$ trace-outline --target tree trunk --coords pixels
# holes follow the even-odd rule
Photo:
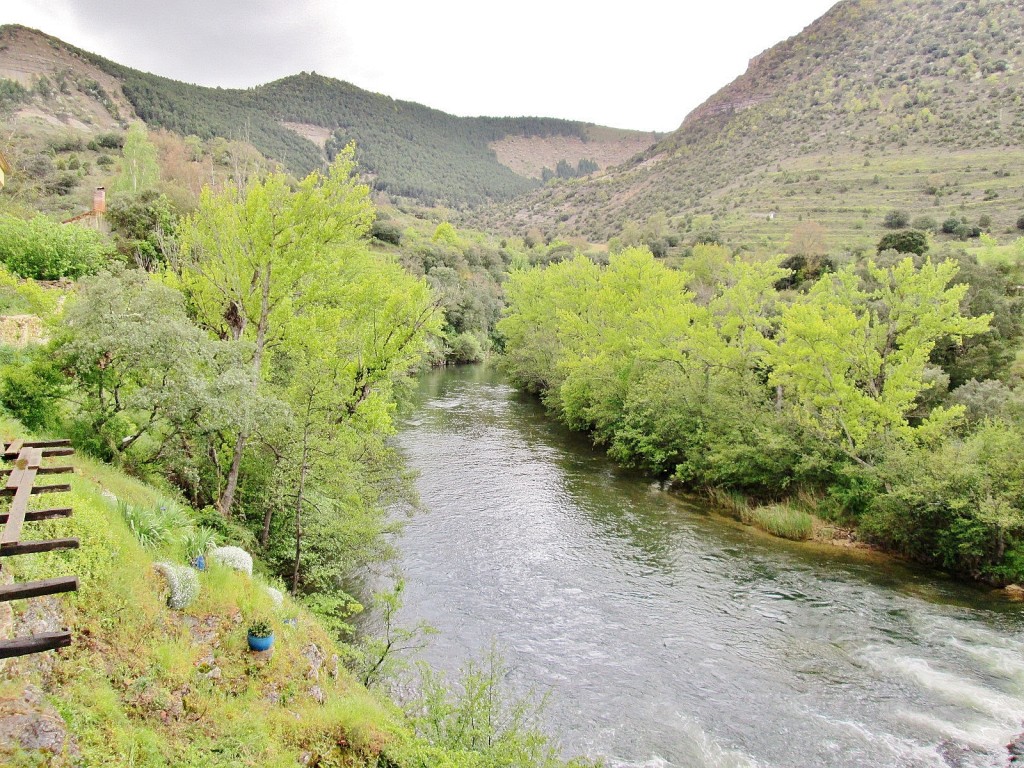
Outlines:
[[[269,318],[270,306],[271,269],[269,263],[265,271],[262,285],[260,318],[257,328],[257,335],[252,368],[254,383],[258,386],[261,380],[261,370]],[[225,489],[218,501],[217,506],[221,514],[226,518],[230,517],[235,495],[237,488],[241,462],[249,436],[248,429],[242,428],[239,433],[236,443]]]
[[[308,469],[308,460],[309,456],[308,445],[309,431],[308,433],[308,421],[303,437],[303,449],[299,483],[296,497],[295,512],[295,560],[292,578],[292,594],[296,595],[298,591],[300,572],[301,544],[302,538],[302,522],[301,515],[304,498],[304,490]]]

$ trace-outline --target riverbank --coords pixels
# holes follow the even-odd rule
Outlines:
[[[959,768],[990,768],[1007,762],[1006,745],[1021,731],[1024,709],[1024,620],[1017,606],[988,590],[876,552],[780,539],[728,517],[699,497],[687,496],[613,463],[586,438],[551,419],[534,397],[517,393],[494,367],[464,367],[424,373],[397,441],[411,469],[418,471],[416,485],[424,510],[409,521],[398,544],[406,586],[400,620],[407,627],[423,620],[439,630],[438,639],[422,656],[439,669],[453,671],[498,641],[505,651],[512,689],[546,696],[545,727],[560,738],[564,753],[603,757],[609,766],[663,765],[672,768],[827,765],[836,768],[866,768],[883,765],[935,768],[956,751]]]
[[[546,738],[525,728],[513,733],[506,722],[485,733],[493,742],[471,745],[454,738],[430,740],[395,702],[366,688],[348,668],[359,649],[338,641],[315,614],[286,594],[282,586],[240,548],[222,554],[206,549],[206,570],[192,569],[188,542],[199,541],[200,515],[159,489],[81,454],[64,461],[74,466],[70,493],[35,498],[74,509],[70,518],[25,524],[33,538],[78,537],[80,548],[23,555],[3,560],[3,578],[20,582],[74,575],[80,581],[77,592],[0,605],[0,636],[8,638],[70,629],[71,647],[0,662],[0,764],[14,768],[100,766],[115,768],[293,768],[300,766],[423,768],[475,768],[497,764],[497,752],[520,757],[509,764],[552,767],[563,764],[545,755]],[[274,636],[271,650],[252,652],[246,637],[257,622],[268,625]],[[436,680],[433,692],[438,701],[456,710],[466,704]],[[31,439],[17,422],[0,418],[0,437]],[[447,712],[427,709],[436,731],[446,727]],[[503,712],[498,687],[490,687],[491,712]],[[222,541],[233,547],[246,541]]]

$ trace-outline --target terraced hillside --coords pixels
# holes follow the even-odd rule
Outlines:
[[[677,130],[635,160],[602,176],[553,185],[469,219],[477,226],[520,234],[536,227],[549,236],[581,235],[598,242],[665,215],[669,230],[685,233],[710,227],[735,244],[784,246],[802,224],[819,223],[830,246],[864,246],[876,242],[886,213],[896,208],[925,224],[957,217],[1006,235],[1024,212],[1024,6],[1017,0],[954,2],[947,0],[844,0],[803,32],[752,59],[747,72],[692,112]]]

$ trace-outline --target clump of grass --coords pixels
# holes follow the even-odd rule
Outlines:
[[[740,515],[743,522],[754,525],[776,536],[797,541],[803,541],[809,539],[813,532],[813,517],[808,513],[785,504],[772,504],[748,509]]]
[[[173,543],[182,537],[184,533],[190,529],[191,522],[187,514],[175,503],[161,502],[153,507],[136,506],[123,501],[118,501],[118,510],[142,546],[148,549],[157,549]]]
[[[205,526],[200,525],[185,531],[182,540],[182,546],[186,558],[190,561],[207,554],[219,544],[219,537],[217,532]]]
[[[710,488],[707,492],[710,500],[712,504],[737,517],[743,519],[745,514],[751,509],[747,499],[743,494],[733,491],[716,488]]]
[[[171,536],[171,530],[168,524],[168,520],[162,516],[155,514],[153,510],[132,505],[122,501],[118,503],[119,511],[130,529],[142,546],[148,549],[154,549],[167,543]]]

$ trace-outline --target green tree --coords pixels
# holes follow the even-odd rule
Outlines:
[[[122,149],[123,157],[121,171],[112,186],[114,191],[135,195],[145,190],[154,188],[160,181],[160,172],[155,145],[149,139],[144,123],[133,123],[127,131]]]
[[[770,383],[779,387],[795,418],[858,463],[869,464],[873,451],[886,442],[939,436],[957,417],[961,410],[937,408],[918,426],[911,426],[909,417],[926,386],[926,365],[937,340],[947,336],[958,339],[985,332],[992,317],[966,318],[960,308],[968,286],[949,285],[958,270],[955,262],[925,263],[918,269],[910,257],[889,268],[869,264],[863,277],[851,266],[818,281],[806,297],[782,310],[779,336],[769,345]]]
[[[229,185],[221,192],[204,190],[198,210],[182,223],[181,257],[177,267],[177,282],[181,285],[199,322],[220,337],[251,343],[250,369],[253,382],[258,383],[270,377],[273,353],[295,339],[298,320],[318,305],[331,304],[346,260],[364,249],[364,240],[374,217],[368,189],[354,178],[354,150],[351,146],[337,155],[326,176],[314,171],[293,190],[283,174],[272,174],[244,189]],[[217,506],[228,517],[233,506],[244,450],[255,425],[250,418],[235,438],[225,485]]]
[[[211,428],[232,428],[233,398],[244,399],[249,395],[236,375],[238,359],[222,354],[221,343],[213,341],[186,316],[182,294],[137,269],[116,273],[105,273],[83,280],[63,314],[61,326],[48,352],[74,385],[70,397],[77,399],[76,432],[93,451],[108,458],[120,456],[145,437],[160,442],[176,431],[192,431],[197,423],[205,423]]]

